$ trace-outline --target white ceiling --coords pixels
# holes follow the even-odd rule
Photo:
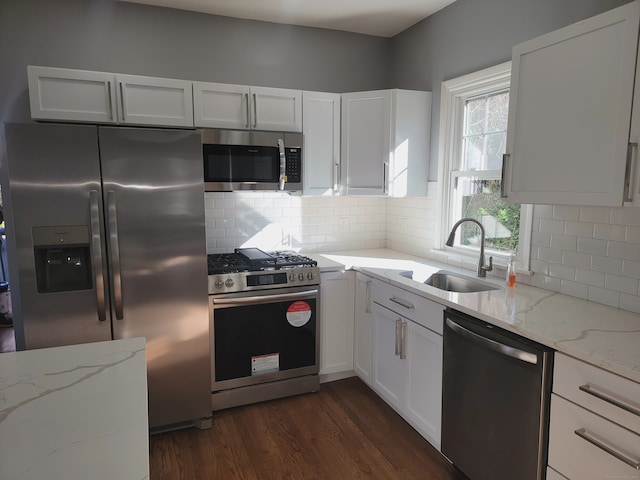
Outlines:
[[[218,15],[247,19],[331,29],[387,37],[393,36],[455,1],[456,0],[120,0],[130,2],[195,11]]]

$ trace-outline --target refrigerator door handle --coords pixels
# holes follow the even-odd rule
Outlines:
[[[94,273],[98,316],[99,321],[106,321],[106,306],[102,251],[100,228],[99,202],[98,191],[92,189],[89,193],[90,215],[90,226],[91,248],[91,253]]]
[[[107,205],[109,232],[109,243],[111,262],[112,277],[116,319],[123,320],[123,306],[119,249],[117,216],[117,211],[114,190],[107,192]]]

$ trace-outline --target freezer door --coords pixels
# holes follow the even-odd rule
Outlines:
[[[106,258],[104,252],[99,154],[96,127],[46,124],[6,124],[5,128],[7,155],[3,165],[3,199],[7,230],[7,238],[16,342],[19,350],[109,340],[111,336],[109,305],[105,289]]]
[[[204,207],[203,167],[200,136],[194,131],[99,127],[109,265],[112,276],[110,283],[114,338],[147,337],[147,348],[150,428],[211,416],[210,353]]]

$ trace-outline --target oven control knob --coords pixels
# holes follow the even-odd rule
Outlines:
[[[234,286],[234,283],[232,279],[230,278],[228,278],[225,282],[225,286],[228,288],[230,288]]]
[[[216,289],[220,289],[224,287],[224,283],[221,279],[217,279],[215,282],[215,287]]]
[[[303,281],[305,277],[304,278],[304,273],[299,273],[298,278],[301,281]]]
[[[314,278],[314,276],[313,272],[309,272],[307,275],[308,280],[313,280]]]
[[[296,276],[294,272],[291,272],[289,275],[289,281],[293,281],[292,282],[296,280]]]

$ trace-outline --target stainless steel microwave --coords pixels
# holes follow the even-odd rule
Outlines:
[[[201,133],[203,154],[205,191],[265,190],[302,191],[302,173],[303,133],[252,131],[242,131],[211,129],[202,129]]]

